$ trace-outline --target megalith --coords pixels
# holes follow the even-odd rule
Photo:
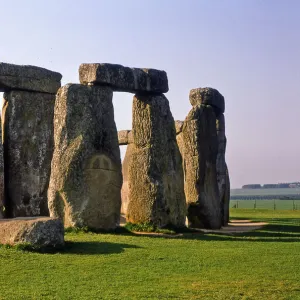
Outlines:
[[[55,94],[60,86],[61,74],[46,69],[33,66],[21,66],[4,63],[0,63],[0,91],[4,91],[4,102],[2,110],[3,137],[5,180],[5,217],[47,216],[49,213],[47,202],[47,191],[49,182],[53,149],[53,118],[55,98]]]
[[[185,194],[188,208],[187,216],[190,227],[218,229],[222,226],[222,211],[217,176],[218,137],[216,127],[216,118],[219,114],[224,112],[224,98],[218,91],[210,88],[198,88],[190,91],[190,101],[193,106],[185,120],[182,129],[184,160],[185,188]]]
[[[2,121],[0,118],[0,135],[1,139],[0,146],[0,218],[1,220],[4,216],[4,199],[5,201],[4,194],[4,158],[3,153],[2,134]]]
[[[122,178],[120,153],[112,101],[113,91],[110,87],[79,85],[81,84],[69,84],[62,87],[57,93],[54,116],[54,150],[48,196],[48,203],[51,217],[58,217],[64,221],[65,227],[85,227],[108,230],[113,229],[119,225],[120,215]]]
[[[45,93],[55,94],[61,85],[62,74],[55,72],[42,68],[34,66],[26,65],[24,66],[11,64],[0,62],[0,91],[6,91],[17,90],[38,92]]]
[[[221,202],[222,220],[222,224],[226,226],[229,221],[229,216],[230,186],[228,170],[225,158],[226,145],[227,141],[225,133],[225,118],[223,112],[217,116],[216,125],[218,141],[217,168],[217,178],[220,198]]]
[[[133,105],[133,124],[132,129],[133,143],[129,145],[126,154],[128,161],[125,161],[126,170],[123,166],[123,173],[128,179],[128,200],[126,218],[128,222],[137,223],[151,223],[159,227],[164,227],[170,225],[177,227],[185,226],[186,209],[183,180],[182,162],[181,157],[176,140],[176,134],[174,120],[169,107],[169,103],[166,97],[162,94],[154,95],[140,93],[134,96]]]

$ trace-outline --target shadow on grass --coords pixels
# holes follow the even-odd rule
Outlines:
[[[116,243],[100,242],[81,242],[75,241],[77,242],[66,241],[64,249],[60,252],[63,254],[68,254],[89,255],[99,255],[116,254],[124,252],[126,248],[142,248],[140,247],[135,245],[127,244]]]
[[[180,238],[187,239],[196,239],[210,241],[234,241],[257,242],[300,242],[300,226],[294,225],[272,224],[268,224],[257,230],[241,233],[233,233],[229,234],[225,233],[214,233],[186,234]]]

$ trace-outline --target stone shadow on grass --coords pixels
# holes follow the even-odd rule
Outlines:
[[[95,241],[83,242],[77,241],[75,242],[71,241],[67,241],[66,240],[64,249],[60,252],[63,254],[67,254],[88,255],[99,255],[116,254],[124,252],[126,248],[132,248],[137,249],[142,247],[140,247],[135,245],[127,244],[116,243],[102,242],[93,242]]]
[[[294,225],[290,223],[289,225],[281,224],[270,224],[266,225],[259,229],[247,232],[239,233],[240,232],[232,233],[221,232],[219,233],[206,233],[199,231],[195,230],[191,230],[191,232],[184,232],[173,235],[161,235],[145,234],[143,235],[135,234],[135,236],[146,236],[156,238],[167,238],[184,239],[210,241],[232,241],[255,242],[296,242],[300,243],[300,226]]]

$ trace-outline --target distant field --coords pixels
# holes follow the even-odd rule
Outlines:
[[[231,189],[231,196],[254,196],[273,195],[282,195],[280,196],[289,195],[299,195],[299,200],[300,198],[300,188],[272,188],[268,189]]]
[[[230,208],[245,209],[260,209],[279,210],[300,210],[300,200],[281,200],[275,199],[277,200],[230,200]]]

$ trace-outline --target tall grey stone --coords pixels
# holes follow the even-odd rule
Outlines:
[[[60,80],[61,82],[62,74],[55,72],[42,68],[34,66],[26,65],[24,66],[5,63],[0,62],[0,92],[3,91],[19,90],[28,91],[41,92],[55,94],[61,85]]]
[[[116,91],[120,91],[136,93],[138,92],[157,93],[165,93],[169,91],[167,73],[161,70],[141,68],[133,68],[125,67],[121,65],[104,63],[94,63],[92,64],[81,64],[79,70],[80,83],[85,84],[104,85],[112,87]]]
[[[221,206],[218,187],[216,166],[216,162],[218,150],[218,144],[216,128],[216,117],[213,106],[195,103],[185,120],[183,125],[182,132],[184,148],[184,162],[185,184],[185,194],[188,207],[188,211],[187,216],[190,227],[216,229],[221,227],[222,223]]]
[[[48,202],[51,217],[61,217],[66,227],[81,227],[85,226],[96,229],[112,229],[118,226],[120,218],[121,194],[122,179],[120,154],[112,100],[113,90],[108,87],[87,86],[76,84],[68,84],[60,89],[57,94],[54,119],[54,142],[55,146],[53,155],[51,175],[48,193]]]
[[[4,193],[4,157],[2,139],[2,121],[0,118],[0,135],[1,139],[0,146],[0,219],[3,218],[4,214]]]
[[[130,157],[128,169],[128,178],[129,200],[126,217],[128,222],[139,223],[149,222],[159,227],[163,227],[169,225],[180,227],[185,225],[186,208],[184,192],[182,164],[181,158],[176,141],[176,134],[173,117],[170,110],[167,98],[163,95],[143,95],[134,95],[133,106],[133,124],[132,128],[133,140],[133,144],[130,144]]]
[[[49,182],[53,149],[53,117],[54,111],[55,95],[50,94],[21,91],[12,91],[4,94],[5,103],[2,110],[4,127],[4,161],[5,173],[6,215],[10,217],[41,216],[45,216],[49,215],[47,200],[47,191]]]
[[[221,203],[223,218],[223,225],[227,224],[229,220],[229,210],[230,186],[228,170],[226,163],[225,158],[226,145],[227,141],[225,133],[225,118],[223,114],[220,114],[217,118],[216,122],[216,126],[218,139],[218,144],[217,167],[217,176],[219,192]]]

